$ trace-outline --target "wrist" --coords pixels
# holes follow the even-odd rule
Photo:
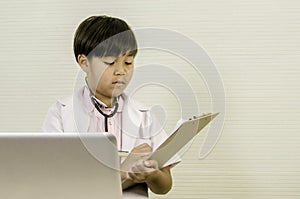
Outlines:
[[[161,170],[157,170],[153,172],[152,171],[151,175],[148,176],[145,182],[150,185],[151,184],[157,184],[157,182],[162,178],[163,172]]]
[[[147,179],[146,183],[147,185],[153,193],[158,194],[165,194],[170,191],[170,190],[172,186],[172,182],[171,177],[163,172],[164,171],[159,170],[153,175],[149,176]]]

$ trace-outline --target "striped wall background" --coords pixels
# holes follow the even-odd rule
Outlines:
[[[182,163],[173,169],[174,187],[168,194],[163,196],[151,195],[151,198],[228,199],[300,199],[300,99],[300,66],[300,3],[296,0],[240,0],[182,1],[178,0],[126,1],[118,1],[88,0],[84,1],[56,0],[12,0],[0,2],[0,58],[1,62],[0,85],[0,132],[24,132],[39,131],[48,107],[58,98],[71,94],[78,69],[72,53],[72,38],[77,25],[85,18],[91,15],[105,14],[124,18],[133,28],[150,27],[164,28],[176,31],[193,40],[203,48],[215,64],[223,80],[226,97],[226,114],[224,128],[218,143],[207,158],[199,160],[199,148],[205,137],[207,129],[195,139],[188,151],[184,154]],[[149,63],[158,63],[167,66],[180,73],[184,79],[188,80],[198,99],[200,111],[207,112],[211,111],[210,96],[204,81],[187,62],[172,54],[158,50],[141,50],[136,61],[136,67]],[[162,87],[154,85],[140,88],[133,96],[146,104],[162,104],[167,115],[165,130],[170,132],[181,112],[178,102],[170,92]]]

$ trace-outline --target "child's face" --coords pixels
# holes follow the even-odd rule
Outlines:
[[[88,62],[88,70],[86,71],[88,80],[89,87],[98,99],[106,98],[110,98],[118,96],[123,93],[124,89],[126,88],[130,81],[132,77],[134,65],[134,57],[127,52],[126,54],[115,57],[92,57]]]

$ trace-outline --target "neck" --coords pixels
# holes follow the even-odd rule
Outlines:
[[[114,97],[110,97],[99,95],[96,94],[95,97],[102,102],[108,107],[113,107],[116,99]]]
[[[90,93],[93,93],[95,97],[102,102],[108,107],[113,107],[114,104],[116,99],[115,97],[111,97],[102,95],[96,92],[98,91],[95,91],[95,93],[93,92],[92,91],[89,86],[88,81],[86,76],[85,80],[88,90],[89,88]]]

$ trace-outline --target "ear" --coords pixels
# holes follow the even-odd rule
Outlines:
[[[87,57],[83,54],[79,54],[77,58],[79,64],[82,70],[86,73],[88,73],[89,69],[89,65]]]

